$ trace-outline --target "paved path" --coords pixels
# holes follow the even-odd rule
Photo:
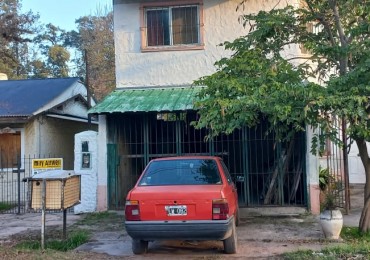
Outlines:
[[[27,213],[19,215],[15,214],[0,214],[0,240],[6,240],[9,236],[26,231],[31,230],[41,230],[41,213]],[[63,226],[63,213],[47,213],[45,216],[45,221],[46,231],[48,226]],[[72,224],[82,217],[81,216],[72,214],[67,214],[67,221],[68,225]]]

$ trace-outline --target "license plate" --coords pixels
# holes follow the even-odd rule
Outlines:
[[[187,206],[185,205],[175,205],[173,206],[165,206],[165,210],[166,210],[168,216],[182,216],[187,215]]]

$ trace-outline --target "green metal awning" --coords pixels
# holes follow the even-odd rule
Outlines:
[[[88,113],[96,114],[107,113],[143,112],[148,112],[155,111],[159,112],[164,111],[177,111],[194,110],[194,102],[196,98],[196,94],[201,90],[201,87],[192,87],[153,88],[129,89],[117,89],[107,96],[104,100],[88,111]]]

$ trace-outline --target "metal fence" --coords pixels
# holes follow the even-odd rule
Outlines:
[[[27,212],[31,212],[27,206],[29,200],[28,187],[27,179],[32,176],[32,159],[49,158],[56,158],[57,156],[52,155],[43,156],[27,156],[17,159],[16,159],[9,163],[4,164],[7,165],[11,165],[14,167],[0,168],[0,213],[13,213],[22,214]]]
[[[190,123],[196,120],[197,115],[194,111],[185,113],[151,113],[115,115],[109,115],[108,122],[110,131],[108,134],[110,142],[108,146],[108,202],[110,209],[124,209],[126,194],[134,185],[145,166],[151,159],[170,156],[189,155],[213,155],[222,157],[230,172],[237,187],[240,207],[267,206],[307,206],[305,162],[305,156],[306,146],[304,133],[298,133],[291,142],[279,142],[273,133],[267,134],[268,125],[266,121],[253,128],[243,127],[228,135],[221,135],[209,141],[205,141],[207,130],[203,129],[197,129]]]

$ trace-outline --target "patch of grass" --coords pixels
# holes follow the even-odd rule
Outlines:
[[[82,218],[73,225],[74,227],[79,228],[86,229],[93,232],[106,231],[112,231],[123,230],[124,228],[124,219],[123,215],[122,215],[115,212],[104,211],[106,212],[89,213],[85,214],[84,213]]]
[[[15,205],[7,203],[1,202],[0,203],[0,212],[2,211],[6,211],[12,209]]]
[[[320,258],[323,254],[319,252],[315,252],[311,250],[298,250],[300,251],[291,252],[283,254],[283,259],[298,259],[302,260],[311,259],[320,259]]]
[[[99,225],[99,223],[104,222],[108,222],[113,220],[117,220],[117,218],[122,219],[123,219],[123,217],[118,215],[116,214],[118,213],[105,211],[103,212],[89,213],[82,219],[80,220],[75,224],[80,225]]]
[[[317,252],[310,250],[306,250],[293,252],[284,254],[283,257],[285,259],[369,259],[370,253],[370,233],[362,234],[359,232],[358,228],[350,227],[343,227],[341,233],[341,237],[344,241],[343,245],[330,246],[321,250]]]
[[[340,236],[345,240],[354,243],[361,242],[365,242],[370,243],[370,232],[366,233],[361,233],[358,228],[359,227],[343,227],[342,231]]]
[[[49,240],[45,242],[45,249],[50,249],[60,251],[67,251],[72,250],[83,244],[87,242],[89,238],[89,236],[88,232],[83,230],[72,232],[69,238],[65,240]],[[16,248],[20,249],[24,249],[37,250],[41,249],[41,241],[31,240],[27,241],[24,241],[18,244],[17,244]]]
[[[370,254],[370,244],[366,243],[360,243],[358,244],[348,244],[340,246],[330,247],[326,248],[321,251],[324,255],[325,256],[333,256],[337,259],[368,259],[368,258]]]

